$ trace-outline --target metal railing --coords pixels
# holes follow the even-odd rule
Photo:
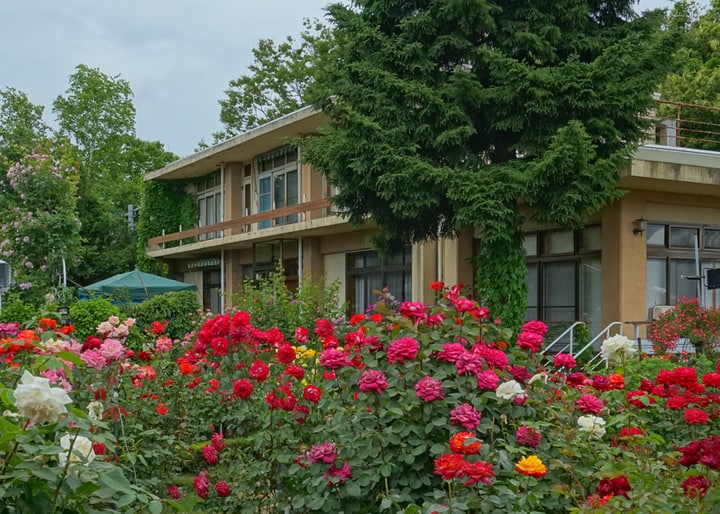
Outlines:
[[[585,327],[587,323],[580,321],[576,321],[569,326],[539,353],[542,355],[552,350],[553,353],[568,353],[572,355],[576,337],[575,332],[578,327]],[[565,344],[559,350],[555,350],[554,346]],[[569,338],[569,342],[564,342],[564,338]]]
[[[658,99],[656,110],[648,116],[652,121],[652,126],[644,143],[651,143],[667,146],[720,151],[720,108]]]
[[[597,343],[622,332],[623,323],[618,321],[611,323],[591,340],[587,345],[580,350],[574,356],[576,359],[589,348],[595,348]],[[601,355],[598,351],[585,365],[586,369],[595,369],[601,361]],[[611,334],[612,328],[617,328],[617,332],[615,334]]]

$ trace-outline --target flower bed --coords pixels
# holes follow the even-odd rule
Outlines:
[[[4,332],[1,398],[6,409],[0,439],[0,497],[8,512],[21,512],[36,490],[43,492],[42,513],[74,508],[79,512],[172,509],[208,512],[611,512],[711,512],[719,502],[720,444],[720,367],[707,356],[693,356],[693,362],[637,358],[629,341],[617,337],[603,344],[603,357],[610,367],[599,372],[579,371],[572,356],[556,355],[550,364],[540,357],[546,326],[529,321],[514,335],[475,302],[460,295],[458,288],[439,288],[437,304],[378,302],[375,311],[338,324],[325,319],[285,335],[276,328],[257,326],[246,312],[232,312],[207,319],[195,335],[179,341],[168,338],[160,321],[145,329],[143,346],[129,350],[122,342],[129,331],[140,329],[115,318],[100,326],[100,336],[78,343],[47,320],[33,331]],[[39,396],[27,395],[30,387],[37,388]],[[27,398],[40,398],[32,409]]]

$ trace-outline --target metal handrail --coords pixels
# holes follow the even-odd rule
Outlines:
[[[548,345],[539,353],[543,355],[559,342],[563,338],[568,335],[570,336],[570,341],[559,352],[564,352],[569,349],[569,353],[572,354],[574,344],[575,334],[575,327],[582,325],[586,325],[586,323],[582,321],[576,321],[558,336]]]
[[[720,107],[698,105],[661,99],[656,100],[660,112],[653,112],[646,116],[653,121],[650,131],[647,135],[649,142],[666,146],[696,148],[716,150],[720,148]]]
[[[612,322],[602,331],[598,334],[584,347],[574,356],[576,358],[580,355],[586,350],[590,347],[593,347],[596,342],[602,338],[602,340],[606,339],[611,337],[610,330],[614,327],[620,327],[617,333],[621,333],[622,322],[616,321],[617,322]],[[591,368],[591,364],[600,358],[601,354],[599,352],[594,356],[587,362],[586,367]]]

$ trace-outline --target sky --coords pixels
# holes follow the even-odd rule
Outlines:
[[[45,120],[53,126],[52,102],[60,95],[64,95],[69,85],[69,77],[81,63],[112,77],[118,76],[128,82],[133,90],[136,113],[136,133],[139,139],[162,142],[166,149],[182,157],[192,154],[200,141],[212,142],[212,133],[221,130],[219,100],[224,98],[230,81],[247,73],[247,68],[252,62],[252,51],[259,39],[270,38],[277,42],[289,35],[295,37],[301,32],[303,18],[322,18],[330,0],[126,0],[119,2],[102,0],[0,0],[0,90],[11,87],[26,93],[31,102],[45,107]],[[673,5],[670,0],[640,0],[637,11]]]

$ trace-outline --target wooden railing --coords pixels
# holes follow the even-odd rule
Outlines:
[[[148,239],[147,249],[151,250],[158,246],[164,248],[167,243],[177,242],[181,244],[187,240],[192,242],[219,238],[217,234],[229,230],[234,234],[253,231],[252,224],[270,220],[273,226],[284,226],[306,220],[310,212],[324,209],[323,216],[327,214],[331,204],[327,198],[316,200],[263,212],[214,224],[166,234]],[[298,215],[298,222],[286,221],[288,217]],[[285,218],[284,222],[276,225],[274,219]]]

